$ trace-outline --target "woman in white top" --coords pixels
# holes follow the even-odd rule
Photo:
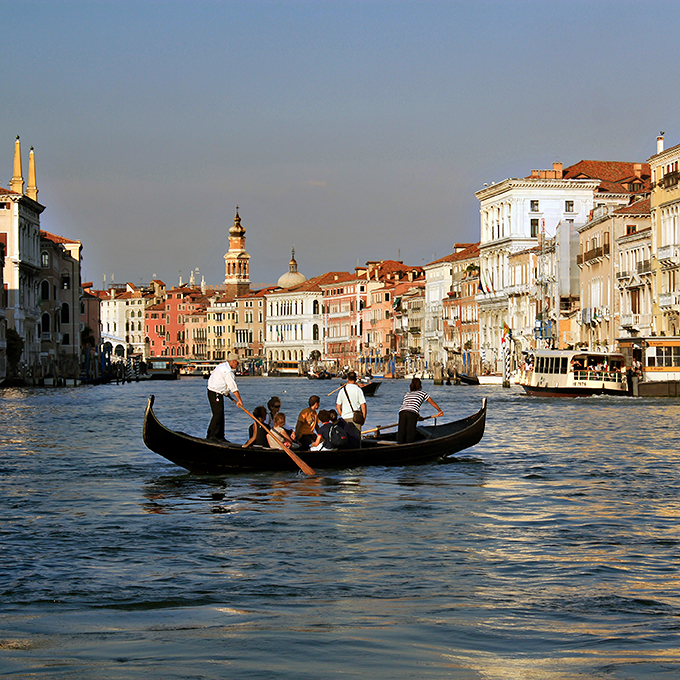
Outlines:
[[[418,421],[425,419],[420,416],[420,409],[423,403],[427,401],[438,411],[436,417],[443,417],[443,412],[429,394],[422,390],[421,380],[418,378],[413,378],[410,385],[410,390],[404,397],[402,405],[399,412],[399,420],[397,438],[397,444],[414,442],[416,438],[416,428]]]

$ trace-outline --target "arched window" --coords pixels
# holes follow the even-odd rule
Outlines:
[[[46,251],[42,251],[41,254],[41,266],[44,268],[48,268],[50,265],[50,257],[48,252]]]
[[[313,340],[319,340],[319,328],[317,324],[314,324],[313,327]]]
[[[48,313],[44,313],[41,318],[42,333],[50,333],[51,329],[51,318]]]
[[[68,303],[63,303],[61,307],[61,323],[66,324],[70,322],[70,309]]]
[[[41,301],[45,301],[50,299],[50,284],[47,280],[41,281],[41,294],[40,292]]]
[[[319,304],[318,300],[314,300],[313,303],[313,313],[314,315],[318,315],[319,313]]]

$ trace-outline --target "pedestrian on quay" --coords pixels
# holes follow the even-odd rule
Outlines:
[[[318,411],[320,404],[320,396],[314,395],[308,399],[308,407],[304,409],[299,413],[295,429],[295,440],[298,442],[300,450],[309,450],[310,445],[317,439],[317,433],[316,429],[318,421]]]
[[[243,407],[242,400],[234,376],[234,371],[238,364],[238,357],[235,353],[229,352],[226,361],[216,366],[208,379],[207,394],[212,413],[212,417],[207,432],[207,439],[225,442],[224,429],[225,422],[224,413],[224,399],[231,394],[239,406]]]
[[[366,419],[367,411],[366,399],[362,389],[356,384],[357,376],[355,371],[348,371],[346,378],[347,383],[338,391],[338,396],[336,405],[336,409],[340,417],[356,429],[360,438],[361,434],[361,427],[364,423]]]
[[[404,397],[402,405],[399,412],[399,419],[397,437],[397,444],[414,442],[416,438],[416,427],[418,422],[426,419],[419,415],[422,404],[426,401],[432,405],[438,412],[435,417],[442,417],[444,413],[428,393],[422,390],[422,384],[420,378],[414,377],[410,384],[410,390]]]

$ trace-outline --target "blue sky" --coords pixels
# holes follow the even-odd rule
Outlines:
[[[26,174],[28,147],[35,146],[43,229],[83,241],[83,277],[99,286],[103,276],[138,283],[156,276],[171,286],[197,268],[209,284],[221,284],[235,206],[239,204],[254,284],[274,283],[286,269],[293,246],[300,269],[308,277],[331,270],[350,270],[369,259],[398,258],[418,266],[450,253],[453,243],[479,240],[479,203],[473,194],[487,182],[525,175],[558,160],[568,165],[583,159],[645,161],[656,150],[656,134],[665,131],[667,148],[680,142],[677,44],[680,30],[680,2],[516,2],[224,1],[0,1],[4,28],[0,48],[4,71],[0,123],[0,186],[9,187],[15,135],[21,136]]]

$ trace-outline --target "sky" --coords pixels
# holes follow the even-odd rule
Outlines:
[[[656,136],[664,130],[667,148],[680,143],[680,90],[677,83],[680,2],[575,1],[296,1],[0,0],[3,29],[0,48],[4,74],[0,103],[0,187],[9,188],[16,135],[21,137],[25,180],[30,146],[35,152],[42,229],[83,242],[83,281],[143,284],[158,277],[171,287],[194,271],[210,285],[222,284],[229,232],[237,205],[245,229],[252,287],[273,283],[287,270],[292,247],[300,270],[309,278],[330,271],[350,271],[369,260],[398,259],[420,267],[452,252],[454,243],[479,241],[479,203],[474,194],[485,184],[580,160],[645,161],[656,152]]]

